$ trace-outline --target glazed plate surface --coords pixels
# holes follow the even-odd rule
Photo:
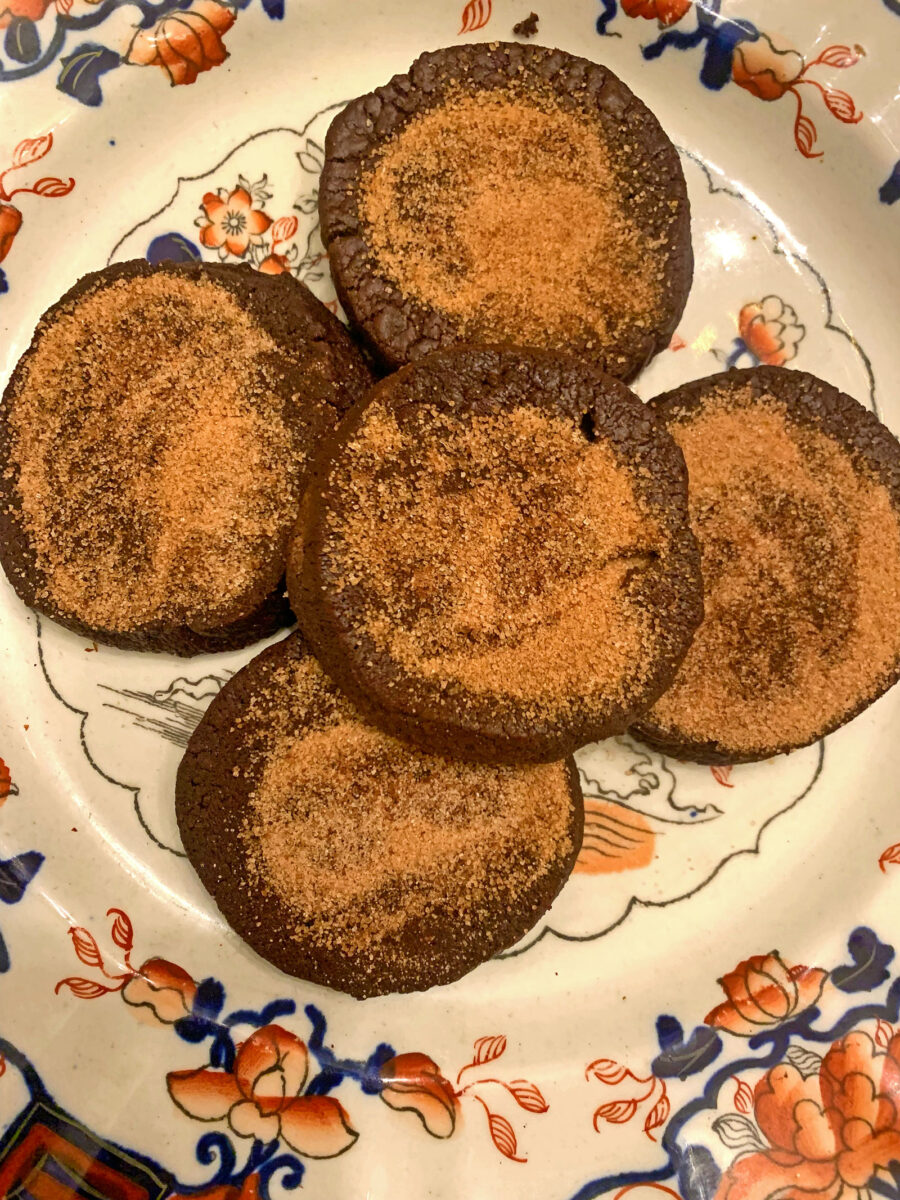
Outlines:
[[[126,653],[85,642],[24,610],[3,579],[0,609],[0,1196],[134,1200],[182,1195],[277,1200],[301,1186],[309,1200],[568,1200],[605,1195],[771,1200],[783,1196],[900,1196],[900,921],[899,690],[823,743],[769,763],[713,769],[671,761],[623,737],[580,753],[589,832],[576,871],[551,911],[520,945],[449,988],[362,1002],[285,977],[254,955],[224,925],[183,856],[174,819],[173,784],[179,757],[208,702],[253,651],[186,660]],[[463,40],[509,39],[529,4],[494,0],[0,0],[0,384],[26,346],[40,313],[85,272],[124,258],[206,258],[293,272],[328,303],[335,299],[317,230],[316,192],[327,125],[343,103],[405,69],[420,51]],[[899,0],[555,0],[538,6],[540,40],[609,65],[652,107],[681,152],[693,210],[695,285],[676,335],[635,384],[644,398],[729,365],[781,364],[815,372],[871,407],[898,433],[897,325],[900,248]]]

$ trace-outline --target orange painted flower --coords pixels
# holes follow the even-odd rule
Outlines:
[[[769,295],[760,301],[745,305],[740,311],[738,322],[740,335],[749,350],[763,363],[782,367],[796,356],[798,347],[805,335],[805,327],[799,323],[795,310],[775,295]]]
[[[0,0],[0,29],[6,28],[14,18],[22,18],[33,21],[39,21],[53,4],[55,0]]]
[[[855,1032],[832,1045],[817,1073],[804,1078],[794,1066],[785,1062],[770,1070],[756,1086],[754,1100],[755,1117],[771,1148],[741,1156],[723,1176],[715,1200],[764,1200],[775,1195],[803,1196],[805,1200],[834,1200],[845,1187],[851,1192],[865,1189],[877,1171],[900,1159],[900,1037],[894,1036],[885,1053],[880,1053],[867,1033]]]
[[[182,968],[161,958],[154,958],[146,961],[125,985],[122,991],[122,997],[125,1002],[146,1014],[151,1020],[170,1025],[191,1014],[194,1000],[197,992],[197,984]]]
[[[292,241],[296,234],[299,224],[298,218],[293,215],[286,217],[281,217],[272,224],[270,232],[271,240],[271,247],[269,253],[259,264],[257,268],[262,273],[275,275],[291,271],[291,258],[296,257],[297,251],[293,246],[287,253],[277,253],[278,245]]]
[[[828,973],[822,969],[803,966],[790,967],[774,952],[768,955],[754,956],[738,964],[735,970],[718,981],[729,998],[706,1015],[705,1023],[728,1031],[739,1036],[749,1037],[763,1029],[783,1022],[812,1006],[820,996]]]
[[[239,1136],[258,1138],[266,1143],[279,1138],[299,1154],[311,1158],[332,1158],[351,1148],[358,1136],[340,1102],[329,1096],[302,1096],[308,1073],[308,1051],[303,1041],[274,1023],[258,1030],[239,1046],[232,1071],[205,1068],[168,1073],[166,1082],[173,1101],[185,1114],[201,1121],[227,1120],[232,1132]]]
[[[4,260],[11,249],[13,241],[22,224],[22,215],[16,207],[10,204],[0,203],[0,263]]]
[[[262,236],[271,224],[271,218],[261,210],[254,208],[251,195],[244,186],[238,186],[228,194],[222,189],[217,193],[210,192],[205,194],[202,201],[202,208],[207,221],[200,223],[199,239],[204,246],[217,249],[224,248],[231,255],[242,258],[246,255],[250,245],[262,243]]]
[[[197,0],[192,7],[184,11],[170,13],[149,30],[137,30],[123,61],[140,66],[158,65],[165,70],[173,86],[194,83],[198,75],[224,62],[227,56],[222,36],[234,25],[235,13],[231,8],[217,0]]]
[[[383,1101],[397,1111],[414,1111],[429,1133],[436,1138],[449,1138],[454,1132],[459,1106],[455,1091],[450,1083],[441,1073],[437,1065],[426,1055],[414,1052],[395,1056],[382,1065],[380,1073],[384,1085],[380,1094]]]
[[[788,47],[778,48],[769,36],[762,34],[757,41],[741,41],[735,48],[732,64],[732,76],[735,82],[762,100],[773,101],[781,98],[799,80],[804,68],[804,59],[798,52]]]
[[[622,6],[626,14],[631,17],[639,17],[658,20],[662,25],[669,26],[678,22],[691,9],[691,0],[622,0]]]

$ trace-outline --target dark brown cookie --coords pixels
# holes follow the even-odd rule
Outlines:
[[[580,354],[617,377],[628,379],[669,342],[690,290],[693,266],[688,198],[678,154],[653,115],[609,69],[566,53],[538,46],[497,42],[462,45],[423,54],[407,73],[350,104],[329,127],[320,193],[321,229],[342,303],[377,358],[389,369],[461,342],[532,345]]]
[[[85,277],[43,316],[0,401],[0,563],[23,602],[82,635],[121,647],[188,655],[245,645],[273,632],[291,620],[283,583],[286,549],[316,445],[371,383],[371,375],[345,329],[309,291],[288,275],[266,276],[244,267],[201,264],[150,266],[142,260],[122,263]]]
[[[177,776],[177,816],[186,853],[228,922],[258,953],[288,973],[362,997],[419,990],[455,980],[523,936],[549,906],[572,869],[583,835],[583,808],[574,760],[527,767],[475,765],[422,754],[367,724],[323,672],[297,633],[260,654],[224,687],[193,734]]]
[[[468,348],[439,352],[385,379],[354,409],[328,444],[307,496],[307,511],[289,555],[288,588],[294,610],[324,666],[372,721],[431,750],[489,761],[550,761],[588,742],[620,732],[669,685],[702,615],[698,549],[688,526],[684,461],[676,445],[625,385],[577,359],[547,351]]]
[[[900,444],[875,416],[850,397],[811,375],[772,366],[717,375],[680,387],[650,403],[681,447],[689,467],[691,520],[702,551],[706,615],[671,689],[632,728],[635,735],[675,757],[714,764],[759,760],[812,743],[854,717],[900,678]]]

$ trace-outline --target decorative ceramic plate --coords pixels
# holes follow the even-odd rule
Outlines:
[[[769,763],[712,769],[668,760],[623,736],[580,753],[588,832],[575,873],[549,914],[521,945],[450,987],[362,1002],[279,975],[226,929],[181,852],[172,805],[178,758],[209,700],[253,651],[183,661],[91,645],[24,610],[4,581],[0,585],[0,973],[0,1197],[151,1200],[174,1195],[275,1200],[300,1187],[311,1200],[615,1196],[756,1199],[900,1196],[900,927],[899,690],[823,743]],[[41,312],[84,272],[126,257],[241,260],[269,272],[289,271],[335,305],[317,228],[316,196],[325,130],[342,103],[407,67],[418,52],[460,39],[509,38],[530,4],[521,0],[337,0],[0,0],[0,370],[6,378]],[[731,364],[779,363],[819,373],[900,428],[896,375],[900,201],[899,0],[541,0],[539,40],[608,64],[651,105],[681,150],[694,213],[695,285],[677,335],[636,384],[644,397]]]

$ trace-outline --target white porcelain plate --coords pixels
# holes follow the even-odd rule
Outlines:
[[[225,928],[181,852],[172,808],[178,757],[210,698],[253,651],[184,661],[99,648],[29,614],[0,581],[0,1195],[32,1200],[156,1200],[173,1195],[276,1200],[300,1187],[311,1200],[560,1199],[659,1192],[689,1200],[811,1200],[900,1195],[900,965],[892,946],[900,936],[900,692],[891,693],[827,742],[770,763],[712,769],[672,762],[622,737],[581,753],[589,832],[576,872],[548,916],[518,947],[450,987],[362,1002],[279,975]],[[464,39],[507,39],[530,6],[521,0],[307,0],[0,0],[0,373],[8,375],[41,312],[83,273],[124,257],[224,258],[295,273],[327,301],[335,300],[316,225],[316,191],[326,127],[341,103],[406,68],[419,51]],[[643,396],[734,363],[777,363],[812,370],[864,402],[900,431],[896,370],[900,220],[900,2],[887,0],[537,0],[541,40],[609,64],[655,111],[681,150],[694,214],[695,284],[678,333],[637,382]]]

